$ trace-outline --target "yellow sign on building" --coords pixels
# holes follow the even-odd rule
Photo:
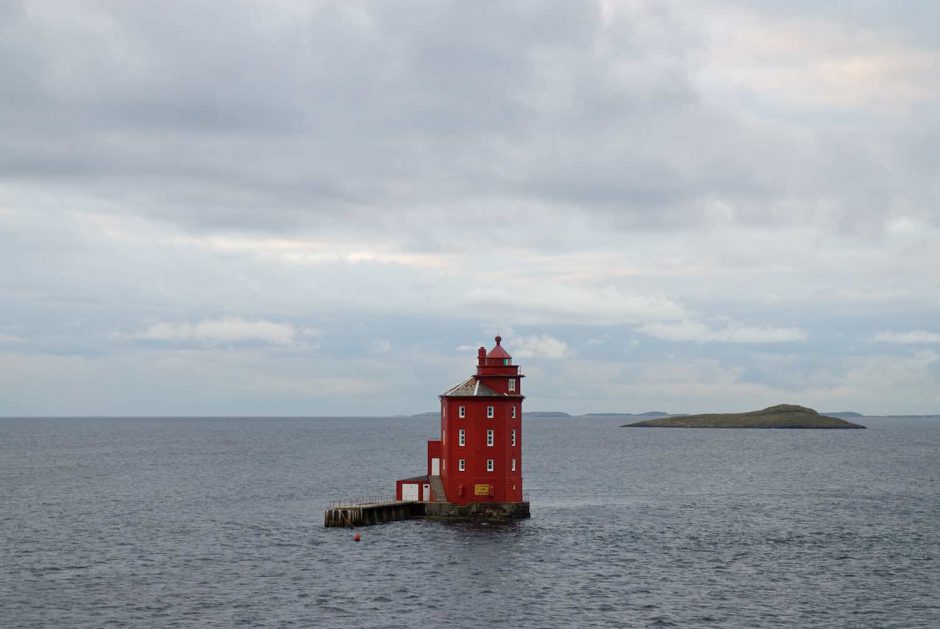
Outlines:
[[[480,496],[486,496],[490,494],[490,484],[475,484],[475,495]]]

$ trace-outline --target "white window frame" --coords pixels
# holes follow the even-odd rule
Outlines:
[[[466,438],[465,431],[464,429],[460,429],[458,432],[458,445],[462,447],[465,446],[466,442]]]
[[[489,419],[493,419],[495,415],[495,407],[491,405],[487,407],[487,418]]]
[[[511,435],[511,444],[512,446],[516,446],[516,430],[512,428]]]
[[[515,392],[516,388],[516,382],[514,378],[510,378],[508,382],[508,391],[511,392]]]
[[[493,472],[494,470],[494,459],[487,459],[487,472]]]
[[[466,467],[465,459],[458,459],[458,471],[465,471]]]
[[[511,416],[514,420],[516,417],[516,406],[513,405],[511,408]]]
[[[458,407],[458,417],[461,418],[465,418],[466,414],[466,410],[465,406],[462,405]]]
[[[495,441],[494,430],[492,429],[487,430],[486,441],[488,447],[493,447]]]
[[[516,470],[516,459],[514,458],[512,459],[511,460],[511,471],[515,472]]]

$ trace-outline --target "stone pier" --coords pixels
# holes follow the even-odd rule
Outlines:
[[[380,524],[401,520],[423,518],[439,520],[464,521],[499,522],[530,518],[529,502],[509,503],[474,503],[463,505],[445,502],[387,501],[356,503],[334,503],[325,512],[324,523],[325,527],[355,527]]]
[[[381,524],[388,522],[424,516],[424,503],[412,501],[392,501],[382,502],[354,503],[345,504],[339,503],[330,506],[325,513],[324,523],[326,527],[354,527]]]

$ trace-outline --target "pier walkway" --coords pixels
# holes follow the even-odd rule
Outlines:
[[[399,501],[392,499],[367,499],[360,501],[346,501],[332,502],[325,512],[324,526],[329,527],[351,527],[380,524],[393,521],[425,516],[425,503],[414,501]]]

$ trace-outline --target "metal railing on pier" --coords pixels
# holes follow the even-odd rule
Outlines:
[[[380,496],[360,497],[338,500],[330,500],[328,509],[366,506],[380,504],[388,504],[397,502],[395,496]]]

